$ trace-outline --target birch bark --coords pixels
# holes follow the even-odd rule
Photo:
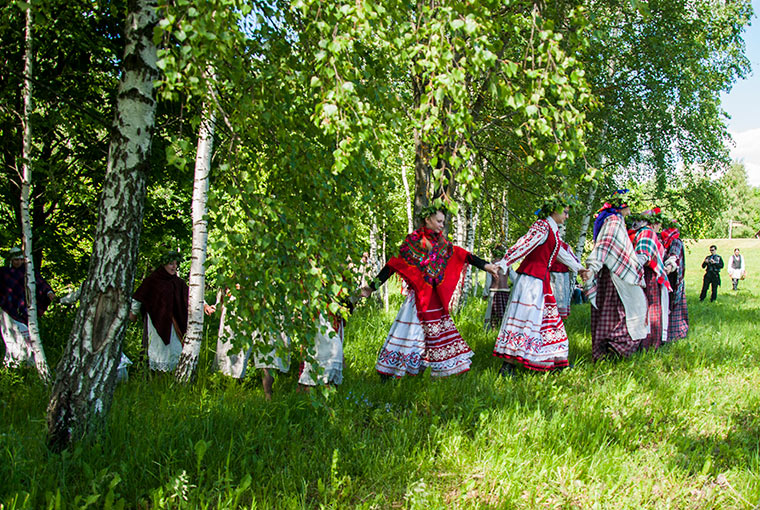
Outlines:
[[[594,201],[598,187],[596,183],[594,183],[589,191],[588,206],[581,221],[581,224],[579,238],[576,245],[575,254],[580,259],[583,255],[589,226],[594,207]]]
[[[134,280],[146,191],[146,180],[156,109],[154,82],[158,79],[157,52],[153,39],[153,32],[158,20],[155,0],[131,0],[129,4],[126,23],[124,56],[104,182],[99,205],[98,218],[87,279],[83,285],[80,306],[60,364],[47,412],[48,446],[55,451],[63,450],[102,424],[111,406]]]
[[[475,213],[472,205],[468,204],[465,212],[466,224],[464,228],[465,232],[465,237],[464,244],[467,251],[472,252],[474,248],[474,244],[475,230],[474,226],[475,222]],[[463,283],[461,302],[462,308],[466,305],[470,295],[472,287],[472,266],[468,264],[466,270],[466,272]]]
[[[506,189],[503,194],[503,208],[502,225],[503,243],[505,250],[510,247],[509,240],[509,211],[508,192]]]
[[[386,224],[384,219],[383,222],[382,245],[382,260],[380,264],[378,264],[378,270],[382,268],[387,262],[386,239]],[[389,308],[389,296],[388,285],[382,285],[382,298],[385,312],[388,312]]]
[[[32,175],[31,157],[32,143],[31,113],[33,96],[32,79],[33,68],[32,63],[32,22],[31,7],[26,7],[24,63],[23,107],[22,121],[23,125],[21,189],[20,206],[22,229],[22,242],[25,260],[26,274],[26,296],[28,315],[28,328],[29,338],[34,356],[34,363],[40,377],[47,385],[50,381],[50,374],[39,332],[36,293],[36,284],[32,240],[32,232],[30,216],[30,195]]]
[[[408,224],[408,232],[406,233],[411,233],[414,229],[411,194],[410,193],[408,181],[406,174],[406,167],[402,164],[401,171],[402,181],[404,186],[405,194],[406,205]]]
[[[202,120],[199,129],[199,136],[195,163],[192,205],[192,221],[193,227],[191,265],[189,282],[188,315],[188,326],[182,351],[175,373],[178,382],[187,383],[194,379],[202,340],[204,317],[205,267],[207,255],[208,228],[207,215],[207,201],[209,185],[209,177],[215,127],[215,113],[210,101],[206,101],[203,108]],[[208,73],[213,80],[214,74]]]
[[[471,253],[475,253],[475,247],[477,243],[477,236],[479,225],[482,200],[476,203],[472,223],[472,237],[468,246],[468,251]],[[472,271],[470,265],[471,284],[470,289],[472,296],[475,296],[477,289],[478,272]]]

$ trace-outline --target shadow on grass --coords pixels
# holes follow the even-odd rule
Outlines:
[[[148,507],[159,493],[208,499],[232,493],[249,475],[254,482],[243,500],[257,499],[260,505],[310,507],[323,503],[354,505],[379,500],[381,508],[402,500],[412,482],[434,476],[484,447],[483,455],[528,452],[554,459],[568,450],[601,454],[617,449],[631,453],[662,440],[677,450],[670,465],[687,474],[701,472],[708,457],[714,470],[757,464],[758,414],[736,413],[729,433],[703,435],[690,431],[690,403],[712,383],[706,380],[689,387],[684,380],[713,372],[726,375],[760,358],[755,339],[760,315],[752,306],[752,295],[720,296],[716,303],[699,303],[690,298],[692,329],[690,337],[660,351],[637,354],[632,359],[590,363],[589,305],[574,307],[567,325],[575,368],[558,374],[521,373],[509,380],[496,376],[501,361],[490,355],[497,332],[483,332],[481,319],[484,303],[473,303],[454,319],[475,352],[471,373],[434,382],[427,374],[381,384],[374,371],[374,359],[395,314],[370,307],[360,309],[349,324],[346,340],[345,383],[336,390],[308,395],[296,393],[296,374],[277,377],[274,402],[265,403],[256,372],[243,385],[209,374],[214,342],[207,342],[197,384],[191,387],[176,386],[169,377],[146,380],[138,376],[118,388],[106,431],[97,438],[61,455],[50,455],[44,447],[46,392],[31,376],[7,391],[0,391],[2,425],[0,443],[0,501],[8,501],[12,495],[27,491],[37,507],[58,490],[69,500],[107,492],[118,476],[117,493],[131,507]]]
[[[672,460],[671,465],[692,474],[705,474],[714,475],[737,469],[744,469],[748,467],[756,474],[760,465],[758,461],[760,457],[760,415],[755,405],[754,409],[743,409],[727,418],[730,425],[728,429],[717,432],[705,431],[701,433],[696,431],[677,435],[671,438],[671,442],[676,445],[678,453]]]

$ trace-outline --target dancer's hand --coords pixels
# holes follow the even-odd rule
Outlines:
[[[367,286],[360,288],[360,297],[365,298],[369,297],[372,294],[373,290],[371,287]]]
[[[582,269],[578,271],[578,273],[581,277],[584,283],[589,280],[591,276],[591,272],[587,267],[586,269]]]
[[[485,270],[489,273],[495,278],[499,278],[499,267],[496,265],[490,263],[485,265]]]

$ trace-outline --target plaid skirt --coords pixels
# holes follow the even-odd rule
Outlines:
[[[489,325],[489,329],[496,329],[500,328],[509,300],[509,291],[497,290],[494,293],[491,303],[491,311]]]
[[[668,328],[668,341],[675,341],[686,337],[689,330],[689,323],[684,281],[681,280],[676,290],[670,294],[670,314]]]
[[[459,374],[469,370],[473,352],[458,332],[449,314],[444,312],[442,303],[434,292],[428,310],[424,312],[417,312],[414,292],[410,289],[408,296],[400,309],[378,356],[376,367],[377,373],[399,377],[406,375],[416,375],[430,366],[431,377],[442,377]]]
[[[633,354],[639,347],[641,341],[631,338],[627,326],[624,306],[612,281],[611,273],[605,265],[599,273],[596,301],[598,308],[591,305],[592,358],[596,361],[610,354],[627,357]]]
[[[650,327],[650,331],[646,338],[641,341],[641,350],[656,349],[662,345],[663,329],[661,291],[661,285],[657,283],[657,277],[654,271],[649,267],[645,265],[644,272],[644,277],[646,286],[644,290],[647,302],[647,319]]]

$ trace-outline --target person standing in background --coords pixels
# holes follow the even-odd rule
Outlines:
[[[494,278],[490,273],[486,273],[486,286],[484,295],[488,300],[484,320],[485,330],[487,331],[500,328],[505,311],[508,303],[510,290],[510,282],[514,282],[517,278],[517,274],[511,266],[506,271],[500,267],[498,268],[499,274],[498,278]],[[498,262],[507,249],[501,245],[497,245],[494,250],[494,254],[497,259],[491,263]]]
[[[0,268],[0,330],[5,346],[4,366],[15,367],[25,363],[33,365],[35,361],[28,328],[28,308],[25,279],[26,275],[26,263],[22,249],[18,247],[13,247],[8,254],[9,266]],[[40,276],[39,271],[35,269],[37,309],[38,316],[41,316],[56,297],[50,285]]]
[[[734,253],[730,259],[727,271],[732,279],[733,291],[737,291],[739,280],[744,278],[746,272],[744,259],[738,248],[735,248]]]
[[[710,301],[713,302],[717,299],[717,287],[721,285],[720,276],[720,270],[724,267],[724,263],[720,255],[717,254],[717,248],[714,244],[709,247],[710,253],[703,261],[702,266],[706,271],[703,280],[703,284],[700,296],[700,301],[704,300],[707,294],[708,287],[711,287],[711,296]]]

